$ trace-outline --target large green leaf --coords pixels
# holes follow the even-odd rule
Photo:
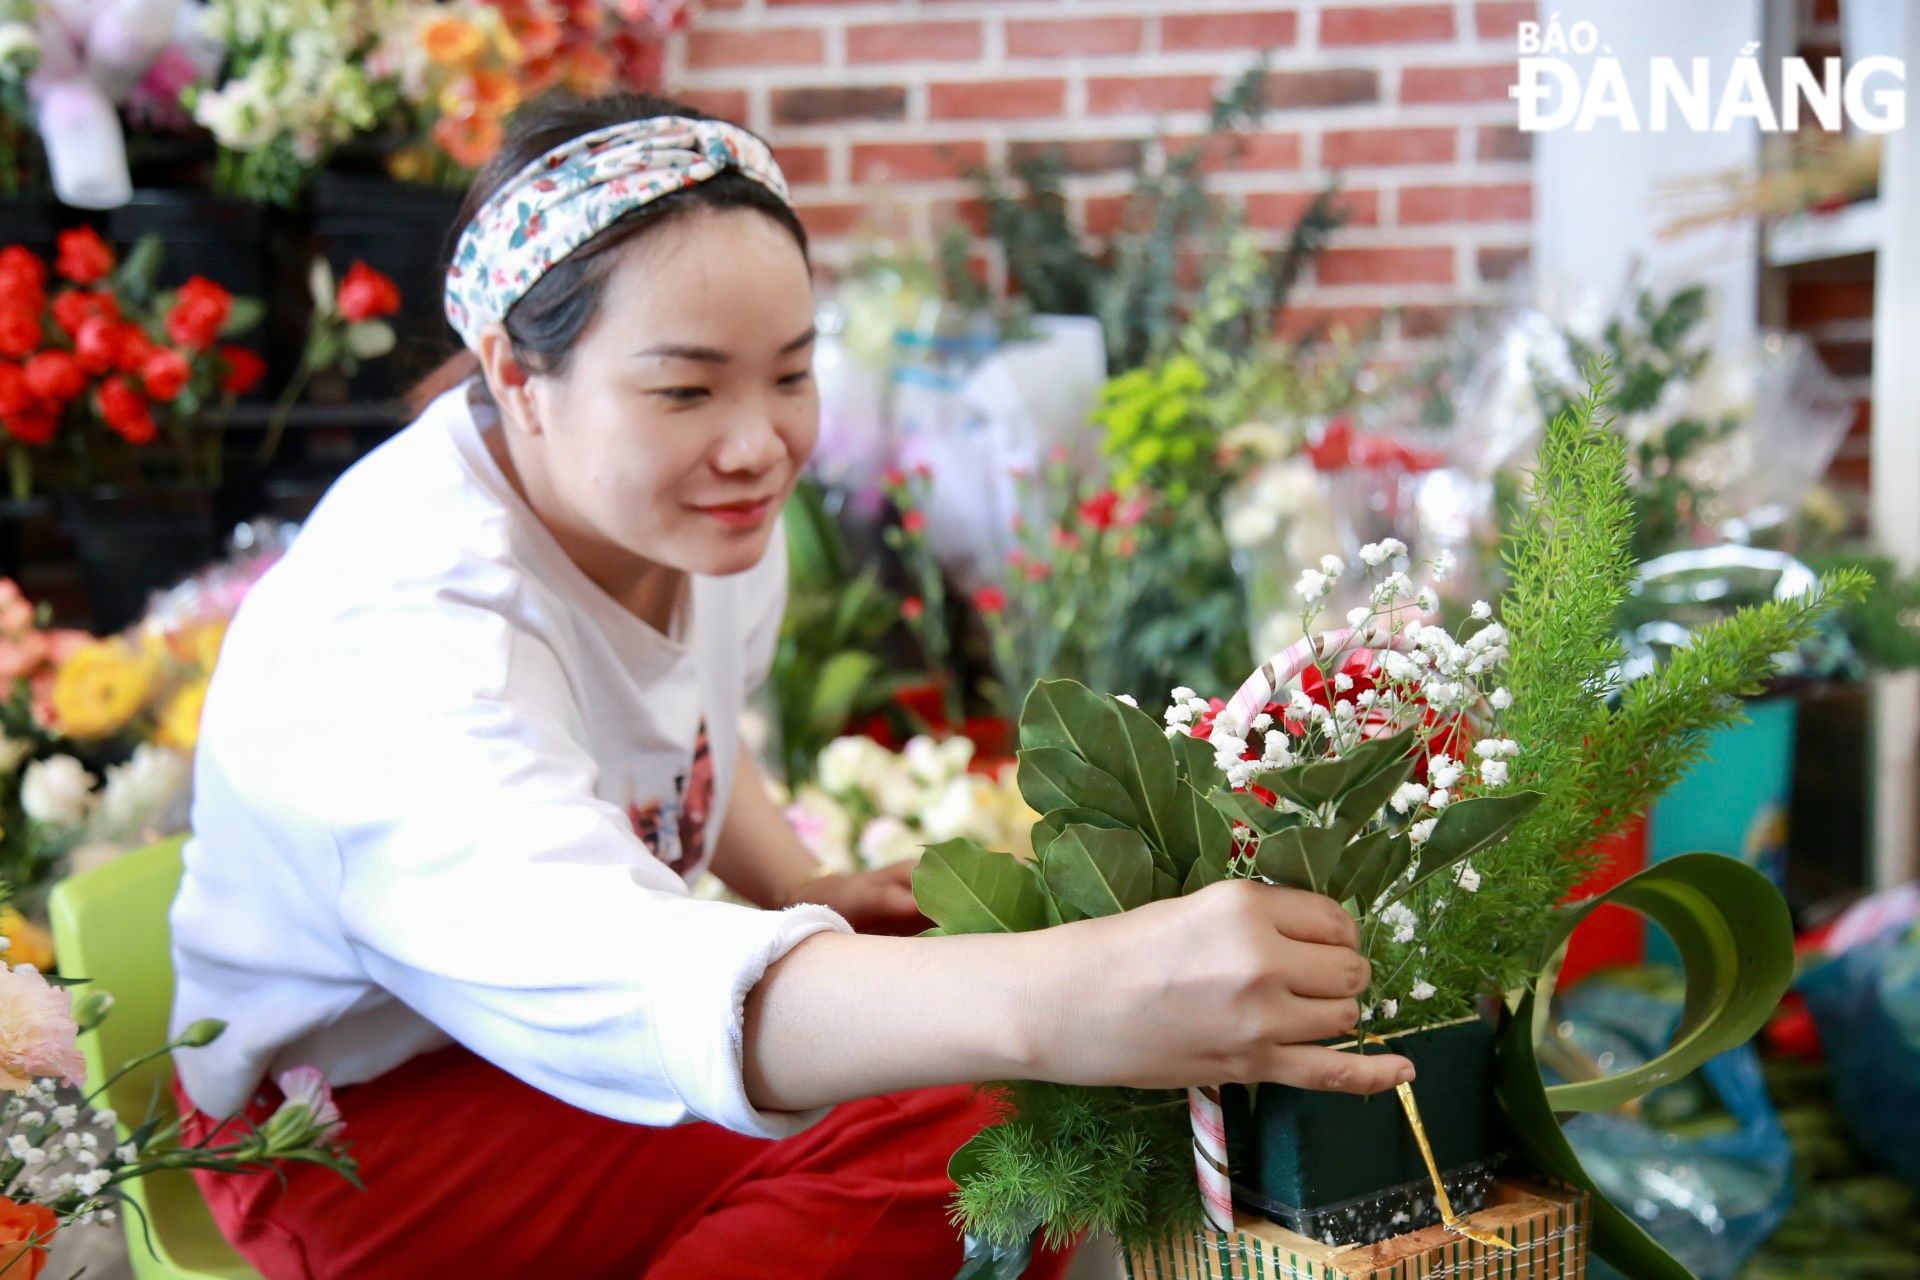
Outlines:
[[[1054,897],[1088,918],[1110,915],[1145,905],[1154,898],[1154,861],[1146,842],[1135,831],[1078,824],[1068,826],[1049,846],[1040,859],[1041,876]]]
[[[1250,793],[1217,788],[1207,797],[1211,806],[1227,819],[1245,824],[1261,836],[1272,835],[1290,827],[1302,825],[1305,820],[1299,813],[1283,813],[1264,804]]]
[[[1386,878],[1401,847],[1410,855],[1410,844],[1404,835],[1383,829],[1371,832],[1354,840],[1343,849],[1324,890],[1327,896],[1340,903],[1353,896],[1365,907],[1378,897],[1380,890],[1372,887],[1377,883],[1391,883]]]
[[[1205,741],[1191,736],[1183,730],[1167,739],[1174,753],[1177,771],[1179,775],[1204,793],[1220,781],[1222,774],[1215,766],[1213,748]]]
[[[1046,812],[1034,825],[1032,832],[1032,842],[1036,856],[1069,825],[1082,824],[1118,829],[1129,829],[1126,824],[1111,816],[1092,809],[1077,807],[1069,807]]]
[[[1418,762],[1414,754],[1415,740],[1413,731],[1380,742],[1401,744],[1391,755],[1387,763],[1371,776],[1354,785],[1339,801],[1336,815],[1339,823],[1354,831],[1360,830],[1386,806],[1396,790],[1410,778]]]
[[[1057,747],[1023,748],[1018,754],[1017,783],[1029,806],[1042,813],[1065,808],[1090,808],[1136,829],[1142,825],[1140,812],[1132,796],[1110,775],[1095,767],[1067,748]]]
[[[1348,841],[1348,834],[1344,829],[1301,826],[1287,829],[1261,840],[1253,866],[1256,873],[1282,885],[1324,893]]]
[[[1308,808],[1316,808],[1340,799],[1349,792],[1409,756],[1412,731],[1392,737],[1367,740],[1343,756],[1296,765],[1263,776],[1263,785]]]
[[[1513,827],[1539,804],[1542,797],[1538,792],[1522,791],[1498,796],[1485,796],[1455,802],[1442,812],[1426,842],[1420,847],[1416,873],[1393,897],[1398,900],[1437,874],[1504,838]]]
[[[1182,883],[1181,893],[1191,894],[1208,885],[1227,878],[1227,871],[1232,855],[1232,845],[1230,841],[1227,846],[1202,855],[1192,865]]]
[[[1790,983],[1793,961],[1791,922],[1783,899],[1763,875],[1730,856],[1697,852],[1662,861],[1599,896],[1567,907],[1547,950],[1555,953],[1579,922],[1604,902],[1627,906],[1660,923],[1672,939],[1685,967],[1686,994],[1681,1024],[1669,1049],[1648,1063],[1615,1076],[1547,1088],[1542,1081],[1534,1049],[1547,1017],[1558,966],[1551,962],[1522,998],[1500,1041],[1495,1093],[1519,1145],[1536,1168],[1593,1193],[1594,1253],[1635,1280],[1692,1280],[1692,1273],[1669,1254],[1625,1212],[1608,1201],[1582,1167],[1560,1127],[1556,1112],[1612,1108],[1683,1076],[1712,1057],[1751,1038],[1761,1028]]]
[[[1164,859],[1167,868],[1176,879],[1183,879],[1195,864],[1206,858],[1221,863],[1232,854],[1233,839],[1229,823],[1192,784],[1181,780],[1176,787],[1174,830],[1176,836]]]
[[[971,840],[953,839],[926,848],[912,874],[912,888],[917,905],[944,933],[1019,932],[1046,927],[1045,896],[1034,868],[1008,853],[987,851]]]

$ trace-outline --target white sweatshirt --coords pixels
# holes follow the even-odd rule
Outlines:
[[[283,559],[255,586],[232,623],[204,710],[184,880],[171,915],[176,984],[173,1027],[216,1016],[231,1025],[212,1046],[175,1055],[185,1090],[200,1109],[221,1116],[243,1107],[267,1074],[310,1063],[339,1085],[364,1081],[453,1040],[538,1088],[586,1110],[649,1126],[704,1119],[752,1136],[787,1136],[825,1113],[765,1113],[750,1105],[742,1084],[742,1001],[768,965],[807,935],[849,926],[824,906],[769,912],[689,897],[686,884],[707,863],[733,777],[743,696],[769,669],[785,596],[785,542],[777,533],[759,565],[731,578],[694,577],[666,636],[622,608],[572,563],[511,487],[481,439],[494,414],[475,381],[439,397],[420,418],[339,478]]]

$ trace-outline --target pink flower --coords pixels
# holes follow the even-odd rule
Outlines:
[[[62,664],[78,650],[92,642],[95,638],[84,630],[72,629],[55,629],[43,633],[48,645],[48,658],[56,666]]]
[[[10,684],[14,679],[28,678],[40,669],[47,659],[49,647],[45,637],[39,633],[29,631],[15,636],[0,635],[0,680]]]
[[[276,1076],[275,1081],[285,1100],[276,1112],[276,1116],[296,1107],[304,1108],[316,1132],[311,1140],[316,1145],[329,1146],[344,1132],[345,1124],[325,1077],[317,1067],[303,1066],[287,1070]]]
[[[0,578],[0,633],[11,636],[31,629],[34,621],[34,608],[11,579]]]
[[[76,1043],[78,1033],[67,989],[51,986],[35,968],[23,965],[0,970],[0,1089],[17,1092],[26,1089],[34,1078],[56,1077],[73,1086],[81,1085],[86,1066]]]

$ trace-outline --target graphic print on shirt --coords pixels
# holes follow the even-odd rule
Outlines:
[[[671,796],[647,802],[644,806],[630,802],[626,810],[636,836],[647,845],[657,859],[676,873],[686,876],[698,862],[704,848],[705,830],[713,808],[715,776],[704,719],[699,728],[690,767],[676,777]]]

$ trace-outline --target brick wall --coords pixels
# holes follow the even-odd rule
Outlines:
[[[1297,296],[1296,318],[1367,319],[1391,304],[1400,308],[1391,335],[1413,342],[1433,335],[1455,308],[1512,298],[1527,267],[1533,193],[1529,141],[1512,126],[1514,23],[1535,14],[1534,2],[1389,3],[1306,0],[1284,5],[1236,0],[701,0],[693,26],[668,50],[667,90],[743,122],[773,141],[825,266],[841,262],[876,198],[890,198],[915,234],[929,239],[955,217],[978,221],[959,168],[1047,142],[1067,142],[1074,175],[1068,191],[1081,225],[1095,235],[1112,229],[1128,186],[1125,167],[1137,153],[1196,135],[1212,97],[1265,48],[1273,49],[1267,128],[1235,163],[1218,165],[1215,189],[1245,198],[1251,221],[1278,241],[1312,193],[1338,172],[1355,213]],[[987,254],[986,271],[999,283],[1002,268]]]

